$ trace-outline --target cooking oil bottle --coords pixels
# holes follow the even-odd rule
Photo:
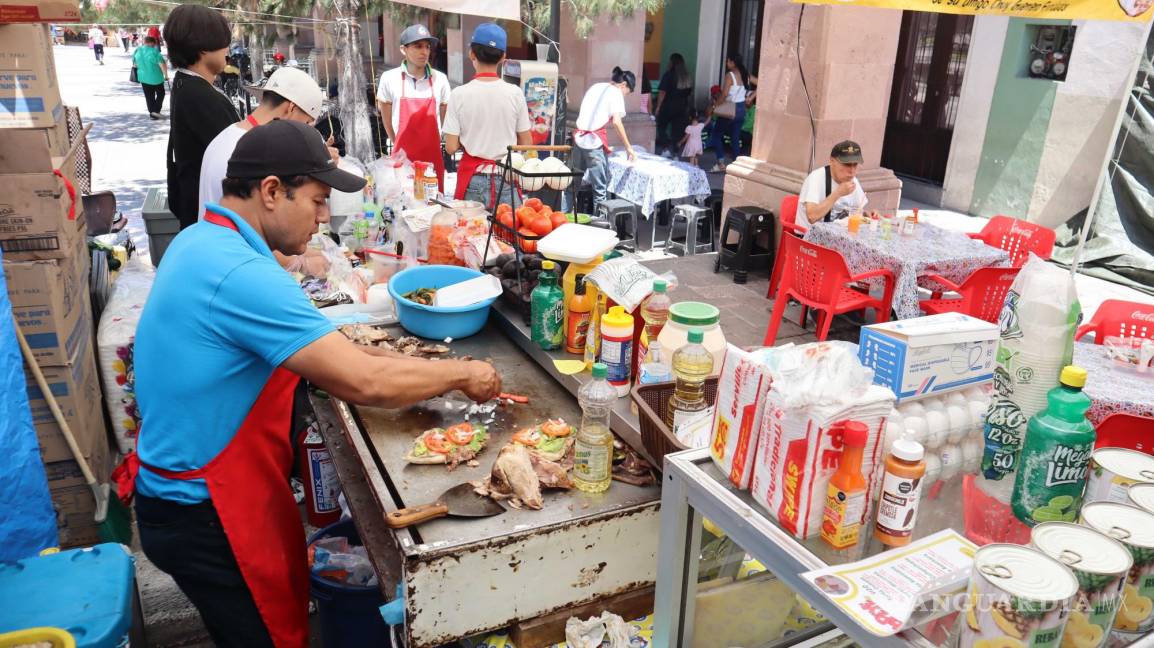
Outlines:
[[[702,344],[704,337],[703,330],[693,329],[688,332],[688,343],[675,351],[672,357],[672,366],[675,382],[675,392],[670,398],[665,414],[665,424],[674,432],[683,423],[693,418],[695,414],[708,408],[704,391],[704,383],[713,370],[713,356]]]
[[[578,398],[583,414],[575,442],[575,462],[573,470],[573,483],[577,489],[587,492],[603,492],[609,488],[612,478],[613,436],[609,428],[611,411],[618,398],[616,388],[607,381],[608,371],[605,364],[598,362],[592,366],[592,379],[579,389]]]

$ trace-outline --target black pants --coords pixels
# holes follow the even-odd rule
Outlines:
[[[141,83],[149,114],[156,113],[160,113],[162,109],[165,96],[165,87],[163,83],[155,85]]]
[[[209,502],[193,505],[186,505],[136,494],[135,507],[142,549],[147,557],[160,569],[170,575],[198,610],[215,644],[224,647],[273,647],[272,640],[260,616],[250,591],[242,576],[214,506]]]
[[[124,51],[127,52],[129,48],[130,39],[127,37],[122,37],[121,40],[123,44]]]
[[[97,61],[101,61],[104,55],[104,44],[95,43],[93,47],[94,54]]]

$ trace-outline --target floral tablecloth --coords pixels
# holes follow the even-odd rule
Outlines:
[[[1108,357],[1104,346],[1079,342],[1074,345],[1073,361],[1076,365],[1085,368],[1088,374],[1084,392],[1094,401],[1087,415],[1088,420],[1096,426],[1109,415],[1119,412],[1154,418],[1154,377],[1144,376],[1116,364]]]
[[[938,274],[954,282],[961,282],[975,270],[988,266],[1005,264],[1009,258],[1006,252],[969,238],[963,234],[923,223],[918,225],[913,236],[902,236],[894,233],[886,240],[881,233],[872,233],[864,226],[857,234],[850,234],[844,220],[830,223],[820,222],[812,225],[805,236],[805,240],[839,251],[845,258],[851,273],[856,274],[878,269],[889,269],[896,275],[892,307],[898,319],[916,318],[922,314],[918,305],[918,287],[920,282],[930,289],[942,288],[934,282],[923,281],[922,277],[929,274]],[[877,284],[881,280],[870,280]]]
[[[691,197],[708,197],[711,192],[707,175],[704,170],[686,163],[648,154],[639,154],[633,163],[623,154],[616,154],[608,157],[609,177],[608,191],[640,206],[642,214],[648,217],[654,212],[657,203],[667,200]]]

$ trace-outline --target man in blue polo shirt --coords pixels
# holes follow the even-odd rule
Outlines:
[[[301,377],[339,398],[360,404],[399,408],[458,388],[480,403],[498,395],[501,381],[490,364],[472,361],[414,359],[360,347],[349,342],[313,307],[292,277],[277,264],[272,253],[301,254],[320,223],[328,221],[327,198],[331,188],[350,193],[362,189],[364,180],[336,168],[318,132],[301,123],[279,120],[250,130],[240,139],[229,162],[220,204],[207,204],[205,219],[181,232],[168,249],[140,321],[135,342],[137,396],[142,418],[137,454],[128,461],[126,472],[136,471],[136,509],[142,547],[149,559],[172,577],[199,610],[217,646],[302,648],[308,645],[308,580],[302,524],[288,484],[293,454],[290,425],[294,392]]]

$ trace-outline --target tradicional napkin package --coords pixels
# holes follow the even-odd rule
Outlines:
[[[720,375],[711,438],[710,451],[714,461],[736,487],[743,489],[749,489],[765,397],[771,382],[767,366],[754,354],[729,344],[726,350]]]

